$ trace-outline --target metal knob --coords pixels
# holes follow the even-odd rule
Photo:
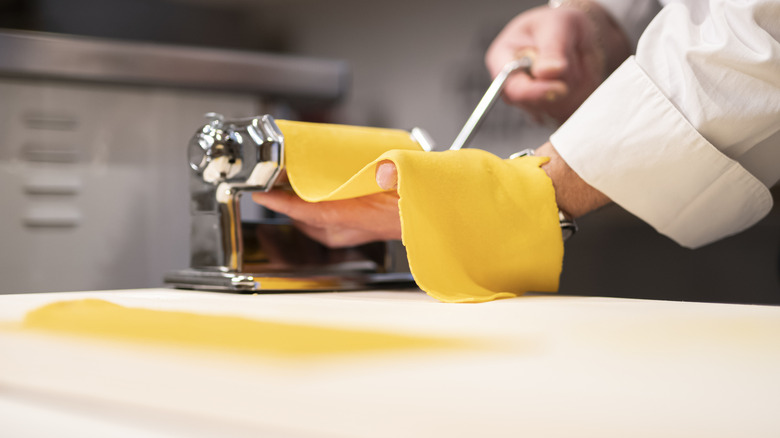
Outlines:
[[[220,114],[208,113],[210,121],[196,132],[190,141],[188,148],[188,162],[198,178],[209,184],[216,185],[223,183],[228,183],[235,188],[259,190],[269,190],[281,172],[284,162],[284,137],[270,115],[243,119],[225,120]]]
[[[230,127],[224,127],[222,115],[212,113],[207,114],[212,120],[201,129],[190,141],[188,148],[188,158],[190,166],[194,171],[202,173],[204,181],[211,183],[219,183],[235,176],[242,170],[242,137]]]

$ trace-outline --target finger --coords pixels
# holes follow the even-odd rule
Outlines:
[[[379,240],[376,236],[363,230],[350,228],[334,227],[318,227],[302,222],[294,221],[294,225],[307,236],[316,241],[330,248],[341,248],[353,246]]]
[[[267,208],[280,213],[286,214],[286,210],[289,210],[294,195],[282,190],[273,190],[269,192],[253,192],[252,197],[253,201]]]
[[[531,70],[534,78],[511,78],[507,84],[505,92],[510,99],[532,103],[551,103],[565,98],[570,91],[565,79],[570,71],[576,64],[574,58],[576,51],[576,32],[571,25],[571,20],[564,15],[557,14],[549,19],[535,21],[531,32],[536,50],[536,58]]]
[[[398,178],[397,169],[394,163],[389,160],[384,160],[377,164],[375,178],[378,186],[384,190],[390,190],[397,189],[398,185]]]
[[[531,78],[524,74],[515,74],[507,80],[503,93],[510,103],[519,104],[529,104],[550,103],[558,101],[568,95],[569,91],[568,85],[563,80],[543,80]]]
[[[269,192],[256,192],[252,194],[253,201],[264,206],[269,209],[288,216],[292,219],[314,224],[318,224],[323,222],[324,210],[319,203],[310,203],[303,200],[293,193],[282,190],[273,190]]]
[[[532,55],[534,60],[531,69],[531,75],[517,73],[509,77],[504,89],[504,93],[511,102],[533,104],[537,106],[541,103],[550,103],[561,99],[568,95],[569,89],[563,78],[569,67],[567,43],[561,41],[568,38],[568,31],[559,27],[554,20],[540,20],[529,33],[534,37],[533,49],[527,48],[516,51],[515,57]],[[549,28],[558,29],[551,32]],[[549,27],[546,23],[550,23]]]
[[[485,56],[485,64],[490,74],[491,78],[495,78],[502,70],[506,64],[517,59],[518,50],[521,48],[532,47],[532,40],[518,36],[514,44],[496,44],[490,47]],[[526,41],[524,44],[520,41]]]

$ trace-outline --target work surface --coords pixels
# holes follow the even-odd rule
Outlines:
[[[780,307],[749,306],[538,295],[481,304],[442,304],[419,292],[395,291],[309,294],[238,295],[151,289],[143,290],[13,295],[0,296],[0,425],[4,437],[72,436],[85,437],[210,437],[214,436],[313,437],[576,437],[780,437]],[[227,354],[25,331],[14,327],[29,310],[54,301],[96,297],[131,307],[239,316],[263,320],[468,340],[464,348],[340,354],[299,359]]]

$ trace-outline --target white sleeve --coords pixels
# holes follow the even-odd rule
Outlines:
[[[659,11],[661,7],[659,0],[595,0],[605,9],[606,9],[615,20],[628,38],[631,45],[631,49],[632,53],[636,49],[638,40],[648,24]]]
[[[775,183],[780,176],[780,160],[766,160],[780,154],[780,0],[711,0],[684,4],[680,2],[667,5],[650,24],[640,40],[636,57],[629,58],[575,113],[550,139],[562,157],[585,181],[658,230],[684,246],[698,247],[748,228],[768,213],[773,203],[767,186]]]

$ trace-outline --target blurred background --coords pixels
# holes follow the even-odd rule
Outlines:
[[[187,141],[204,120],[202,114],[214,111],[233,118],[269,113],[275,117],[407,129],[425,127],[442,149],[452,141],[490,82],[482,57],[492,39],[512,16],[541,2],[510,0],[479,1],[409,0],[374,2],[343,0],[0,0],[0,177],[0,293],[129,288],[161,286],[164,272],[188,266],[189,235]],[[753,229],[696,251],[682,249],[618,207],[611,205],[580,220],[581,231],[567,242],[561,293],[663,299],[750,303],[780,303],[780,215],[777,208]],[[541,145],[553,129],[534,125],[521,111],[499,102],[471,145],[502,155]],[[293,79],[302,68],[311,73],[309,82]],[[91,67],[98,61],[111,64],[105,74]],[[78,54],[93,49],[102,54],[100,60]],[[264,73],[273,66],[276,76]]]

